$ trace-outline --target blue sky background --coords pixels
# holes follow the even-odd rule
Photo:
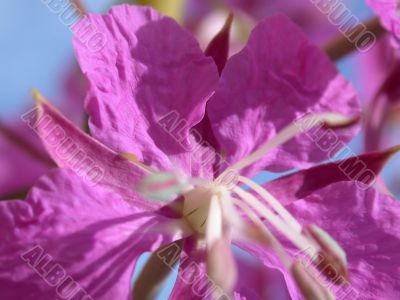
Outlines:
[[[62,78],[67,70],[66,66],[74,64],[73,52],[71,41],[72,35],[68,27],[61,24],[57,15],[52,13],[40,0],[33,1],[19,0],[7,1],[1,0],[0,5],[0,40],[2,41],[0,49],[0,119],[12,119],[18,116],[21,111],[32,104],[30,93],[31,88],[35,87],[39,89],[49,98],[56,102],[60,97],[63,83]],[[86,3],[90,11],[103,12],[113,2],[108,0],[87,0]],[[365,8],[362,1],[346,1],[353,9],[359,17],[364,18],[370,15],[369,10]],[[352,80],[357,88],[358,83],[353,76],[353,69],[349,60],[344,60],[338,66],[348,79]],[[166,299],[173,282],[172,278],[160,299]],[[357,152],[360,148],[359,138],[353,144],[353,149]],[[262,174],[258,178],[261,182],[272,177],[267,174]],[[146,257],[142,257],[140,265],[144,262]]]

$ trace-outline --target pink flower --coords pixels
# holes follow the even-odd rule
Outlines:
[[[294,251],[311,249],[329,261],[316,261],[320,271],[333,282],[348,286],[348,277],[353,280],[350,286],[367,299],[394,299],[399,287],[397,266],[399,238],[396,229],[400,208],[392,199],[365,188],[374,180],[340,172],[336,163],[301,171],[261,186],[248,179],[263,170],[280,171],[311,167],[339,150],[355,135],[357,129],[348,127],[359,114],[359,106],[353,89],[319,48],[310,44],[302,32],[284,16],[275,16],[261,22],[253,31],[246,47],[227,62],[220,77],[214,59],[203,54],[194,38],[173,21],[148,8],[123,5],[114,7],[107,15],[90,15],[81,24],[95,29],[106,37],[107,43],[100,51],[94,52],[77,37],[73,43],[83,72],[89,80],[89,89],[85,104],[93,137],[87,136],[36,93],[38,111],[24,120],[38,132],[51,156],[60,168],[47,175],[33,188],[25,201],[0,202],[0,232],[5,242],[0,251],[0,287],[5,298],[14,299],[29,296],[33,299],[54,299],[56,294],[65,298],[108,299],[151,299],[162,279],[166,267],[174,268],[179,259],[179,274],[170,299],[199,299],[231,293],[238,299],[263,298],[263,289],[254,281],[253,294],[241,286],[231,243],[237,245],[263,262],[265,273],[277,268],[284,274],[290,296],[298,300],[302,294],[309,298],[330,297],[331,291],[309,273],[312,268],[292,260]],[[131,289],[132,273],[138,258],[145,250],[154,252],[151,264],[155,266],[142,273],[137,282],[149,284],[148,289],[142,289],[140,284]],[[398,148],[386,152],[371,154],[363,158],[375,174]],[[324,123],[316,133],[321,137],[316,144],[300,127],[316,121]],[[251,190],[244,190],[238,185],[229,188],[224,180],[232,169],[241,184],[247,185]],[[327,229],[343,247],[344,251],[321,228]],[[332,136],[338,139],[340,147],[332,148]],[[167,204],[154,199],[170,200]],[[292,123],[300,118],[304,123]]]

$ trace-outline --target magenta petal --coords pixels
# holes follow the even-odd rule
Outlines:
[[[362,155],[330,163],[317,166],[306,170],[302,170],[266,183],[263,186],[277,198],[282,204],[287,205],[297,200],[302,199],[325,187],[338,182],[354,181],[354,184],[363,189],[367,188],[366,184],[373,184],[384,167],[388,161],[396,152],[400,151],[400,147],[398,146],[384,151],[367,153]]]
[[[218,33],[212,40],[205,50],[205,54],[213,58],[218,68],[219,73],[221,74],[224,68],[228,58],[230,41],[230,32],[233,20],[233,16],[234,15],[230,14],[227,19],[222,29]]]
[[[54,166],[54,165],[34,132],[19,120],[18,123],[4,124],[0,124],[0,197],[4,199],[9,198],[15,194],[28,190],[39,177]]]
[[[141,212],[117,195],[97,188],[89,187],[79,178],[70,171],[61,171],[57,170],[45,177],[33,188],[26,201],[9,201],[0,203],[0,232],[2,239],[0,250],[0,288],[3,299],[35,299],[52,300],[57,298],[56,291],[65,294],[69,291],[50,275],[55,274],[48,271],[57,265],[69,276],[94,299],[131,299],[130,292],[132,275],[135,263],[141,253],[153,250],[180,237],[178,233],[161,233],[153,226],[160,226],[169,220],[158,215]],[[36,273],[43,274],[43,278]]]
[[[280,15],[266,19],[253,30],[246,48],[229,60],[222,75],[219,87],[207,106],[207,112],[217,139],[230,164],[251,153],[282,129],[306,113],[335,112],[351,116],[359,115],[359,106],[355,91],[350,84],[339,74],[334,65],[320,49],[310,43],[300,29],[286,17]],[[281,171],[297,167],[307,167],[313,162],[327,160],[326,153],[322,152],[312,141],[303,135],[298,136],[247,169],[246,175],[253,175],[263,168],[272,171]],[[338,139],[347,143],[355,133],[355,129],[338,131]]]
[[[155,203],[143,200],[135,191],[136,184],[141,181],[147,173],[142,169],[122,157],[86,134],[70,122],[49,103],[41,99],[38,104],[38,108],[29,115],[24,116],[25,121],[37,132],[50,155],[59,167],[73,170],[82,177],[86,183],[93,186],[97,185],[119,194],[134,205],[143,209],[154,209],[161,206]],[[31,115],[34,114],[36,118]]]
[[[260,261],[249,255],[245,255],[241,252],[234,256],[238,267],[238,273],[239,277],[235,289],[234,293],[237,299],[254,300],[273,299],[279,300],[290,299],[288,293],[286,284],[282,275],[279,271],[264,266]]]
[[[262,263],[261,267],[263,267],[265,272],[268,274],[277,272],[283,275],[286,285],[286,292],[281,292],[286,295],[289,294],[291,298],[298,300],[303,299],[300,292],[297,287],[288,270],[286,270],[276,254],[269,248],[253,243],[234,242],[236,243],[234,244],[244,251],[252,255]],[[279,288],[280,292],[283,287],[282,283],[279,283]],[[235,292],[240,294],[240,289]],[[243,290],[242,293],[246,293]],[[252,300],[254,298],[248,298]],[[241,298],[237,298],[241,300]]]
[[[398,250],[400,246],[400,203],[389,197],[379,193],[372,188],[365,191],[360,189],[352,182],[334,184],[300,201],[294,202],[288,208],[302,224],[313,222],[328,232],[341,246],[347,254],[348,267],[351,284],[351,289],[345,289],[349,292],[348,299],[353,299],[357,295],[364,299],[397,299],[400,288],[400,270],[398,266],[400,259],[400,254]],[[340,289],[336,294],[345,292]]]
[[[338,286],[331,286],[338,299],[363,299],[367,300],[384,299],[397,299],[400,286],[400,270],[397,263],[400,259],[399,249],[400,245],[400,235],[398,229],[400,225],[400,203],[389,197],[379,193],[373,189],[362,190],[357,187],[354,182],[343,182],[330,185],[300,200],[294,202],[287,206],[293,215],[303,224],[315,223],[329,233],[339,244],[347,254],[348,268],[350,280],[350,285]],[[282,268],[277,261],[273,260],[275,256],[261,247],[245,245],[241,244],[241,248],[251,253],[262,260],[268,266],[274,265],[284,273],[291,296],[295,299],[300,295],[287,271]],[[286,243],[287,250],[296,258],[305,258],[305,254]]]
[[[75,27],[75,48],[82,70],[89,80],[90,86],[86,101],[86,108],[90,116],[90,128],[94,136],[117,152],[136,154],[140,161],[157,169],[164,169],[180,168],[189,175],[202,173],[200,164],[191,158],[190,153],[197,144],[189,135],[189,130],[203,119],[206,102],[214,91],[219,78],[216,66],[212,59],[206,57],[193,37],[170,18],[164,17],[151,8],[137,6],[121,5],[111,9],[109,15],[90,15]],[[106,42],[103,48],[94,50],[82,41],[81,30],[88,24],[102,34]]]

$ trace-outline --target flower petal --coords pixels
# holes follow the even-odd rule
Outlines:
[[[265,20],[254,29],[244,50],[229,60],[222,74],[219,87],[207,105],[207,112],[215,134],[228,163],[235,162],[251,153],[282,129],[306,113],[328,112],[341,113],[348,116],[358,116],[359,107],[355,91],[348,82],[339,74],[334,65],[322,51],[310,43],[302,32],[286,17],[279,15]],[[247,168],[245,174],[250,176],[265,168],[271,171],[281,171],[297,167],[307,167],[313,162],[326,160],[326,156],[311,140],[300,134],[297,138],[280,147],[252,166]],[[354,134],[355,130],[338,130],[338,138],[346,144]]]
[[[351,288],[347,292],[360,296],[364,299],[393,299],[397,297],[400,286],[400,270],[396,262],[400,261],[400,255],[398,251],[400,244],[400,235],[398,229],[400,225],[400,203],[388,196],[378,193],[375,189],[361,190],[352,182],[334,184],[300,201],[294,203],[288,207],[298,220],[303,223],[311,220],[330,234],[341,246],[347,254],[348,266]],[[345,291],[340,289],[337,293]]]
[[[339,182],[327,186],[300,200],[294,202],[287,206],[290,211],[301,223],[306,224],[312,222],[327,231],[337,241],[347,254],[350,283],[338,286],[330,285],[331,290],[335,292],[337,298],[354,299],[360,298],[368,300],[379,299],[396,299],[400,288],[400,270],[396,262],[400,261],[400,255],[398,251],[400,244],[400,235],[398,231],[400,224],[400,203],[386,195],[380,194],[372,188],[364,190],[358,188],[355,182]],[[278,263],[271,260],[272,255],[260,247],[241,245],[243,249],[257,256],[267,265],[275,265],[283,271],[292,297],[296,298],[299,292],[292,288],[293,281],[285,270]],[[301,258],[306,255],[286,243],[287,249],[295,258]],[[320,280],[324,275],[319,275]]]
[[[87,184],[100,186],[116,192],[134,205],[143,209],[154,209],[162,205],[154,202],[145,201],[135,192],[135,188],[140,181],[146,176],[146,171],[138,166],[133,164],[86,134],[70,122],[49,103],[41,95],[34,94],[38,101],[38,105],[36,109],[23,117],[25,122],[35,130],[38,134],[50,155],[59,167],[73,170],[83,178]]]
[[[5,299],[38,299],[51,300],[57,298],[56,293],[64,295],[68,294],[67,276],[70,276],[77,286],[94,299],[127,299],[130,294],[131,279],[136,260],[142,252],[152,250],[181,237],[180,231],[160,232],[158,226],[165,227],[170,219],[150,213],[141,212],[126,202],[118,195],[88,186],[72,172],[56,170],[46,177],[42,178],[32,190],[26,201],[0,202],[0,232],[3,240],[0,250],[0,288]]]
[[[205,54],[213,58],[218,68],[219,73],[221,74],[224,68],[228,58],[229,49],[230,41],[230,31],[232,26],[233,18],[233,14],[229,14],[225,23],[223,27],[212,40],[205,50]]]
[[[90,116],[90,128],[94,136],[117,152],[135,154],[141,162],[160,170],[168,170],[178,167],[188,174],[199,174],[202,167],[199,161],[191,160],[190,151],[199,145],[191,136],[189,132],[192,127],[201,121],[204,115],[206,102],[214,91],[219,77],[215,64],[212,59],[206,57],[193,37],[170,18],[164,17],[151,8],[137,6],[121,5],[113,7],[108,15],[98,15],[90,14],[75,27],[75,48],[82,70],[89,80],[90,86],[86,101],[86,108]],[[104,47],[95,52],[82,38],[82,31],[87,26],[96,30],[106,41]]]
[[[262,186],[277,198],[282,204],[287,205],[297,200],[302,199],[333,183],[351,181],[356,181],[353,183],[362,188],[367,188],[366,184],[372,184],[388,161],[396,152],[400,151],[400,147],[398,146],[379,152],[373,152],[322,165],[317,166],[306,170],[302,170],[266,183]]]
[[[301,294],[294,280],[293,280],[289,270],[286,269],[281,262],[276,254],[268,247],[262,246],[258,244],[252,243],[246,243],[235,241],[235,245],[239,247],[242,250],[250,254],[261,262],[262,266],[266,272],[277,272],[283,275],[286,285],[287,292],[290,296],[289,298],[298,300],[302,299]],[[285,288],[280,283],[279,288],[280,290]],[[236,292],[240,292],[240,290]]]
[[[280,272],[266,267],[258,260],[252,256],[242,252],[235,253],[235,258],[238,268],[238,278],[235,290],[235,295],[242,297],[241,299],[252,300],[273,299],[286,300],[290,299],[287,290],[286,284]]]
[[[0,121],[0,179],[0,196],[2,199],[13,198],[13,194],[25,191],[44,173],[55,165],[47,155],[45,150],[39,140],[31,130],[19,121],[19,123],[3,124]]]

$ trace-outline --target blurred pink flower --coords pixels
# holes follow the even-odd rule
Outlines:
[[[210,22],[215,21],[215,17],[211,18],[219,11],[233,12],[236,20],[239,20],[239,26],[246,26],[252,29],[256,23],[260,21],[267,16],[271,16],[277,13],[283,13],[290,17],[306,34],[311,41],[317,44],[324,44],[336,36],[340,33],[336,27],[329,22],[328,17],[320,12],[317,8],[311,1],[303,0],[298,1],[282,0],[187,0],[185,12],[185,24],[191,31],[200,34],[203,29],[202,23],[206,24],[208,29],[211,25]],[[233,44],[242,43],[241,39],[246,40],[248,37],[236,37],[239,41],[232,40]],[[239,29],[238,35],[244,29]]]
[[[398,44],[400,41],[400,4],[398,0],[366,0],[367,3],[374,11],[380,18],[382,24],[387,30],[393,34],[393,36]]]

